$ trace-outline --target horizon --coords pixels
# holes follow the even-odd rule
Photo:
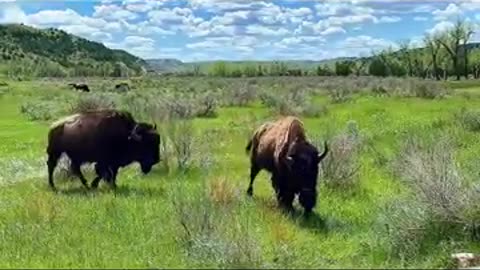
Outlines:
[[[473,0],[409,2],[396,0],[306,1],[295,2],[290,0],[274,1],[219,0],[157,1],[149,0],[53,1],[41,3],[30,1],[0,0],[0,23],[20,23],[38,28],[57,28],[78,36],[101,43],[109,48],[124,50],[143,59],[175,59],[186,63],[220,61],[321,61],[347,57],[366,57],[373,52],[389,48],[398,49],[398,43],[408,41],[412,47],[421,47],[423,34],[442,31],[450,27],[457,18],[461,17],[471,22],[476,30],[480,28],[480,1]],[[471,43],[480,41],[480,32],[476,31]]]

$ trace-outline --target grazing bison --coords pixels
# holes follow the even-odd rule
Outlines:
[[[142,172],[146,174],[150,172],[152,166],[159,162],[159,149],[160,137],[156,130],[156,126],[145,123],[137,123],[129,112],[111,110],[101,110],[72,115],[58,121],[52,125],[48,135],[47,160],[49,183],[50,187],[54,190],[53,173],[59,159],[64,152],[71,160],[71,169],[74,175],[79,177],[84,186],[88,188],[87,182],[82,173],[80,168],[83,163],[94,163],[97,176],[92,183],[92,187],[96,188],[102,178],[111,184],[114,189],[116,185],[116,176],[119,168],[126,166],[133,162],[140,163]]]
[[[126,83],[120,83],[115,85],[115,90],[119,92],[126,92],[130,90],[130,88],[128,84]]]
[[[90,90],[88,86],[89,85],[84,84],[80,84],[70,83],[71,84],[67,84],[77,90],[80,90],[84,92],[90,92]]]
[[[246,147],[246,151],[250,153],[251,164],[250,179],[250,183],[247,192],[249,196],[253,196],[253,182],[260,170],[265,169],[272,174],[271,181],[277,196],[277,200],[281,206],[291,210],[295,195],[299,194],[299,201],[308,215],[315,205],[317,195],[316,188],[319,163],[327,156],[328,148],[326,141],[324,153],[319,154],[317,148],[307,141],[304,128],[302,123],[298,118],[289,116],[278,120],[275,122],[269,122],[264,124],[257,129]]]

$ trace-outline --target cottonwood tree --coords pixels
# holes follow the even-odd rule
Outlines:
[[[440,42],[438,42],[439,38],[438,36],[434,36],[433,34],[426,34],[424,38],[424,43],[428,52],[429,52],[431,58],[431,62],[433,67],[432,69],[434,77],[438,80],[440,80],[440,77],[438,65],[438,57],[441,47],[442,46]]]
[[[461,50],[462,45],[466,44],[470,38],[472,34],[471,25],[463,19],[458,19],[453,27],[442,33],[436,37],[436,42],[440,43],[444,47],[448,54],[450,58],[452,63],[452,67],[456,75],[457,80],[460,80],[460,69],[458,64],[459,62]],[[467,57],[468,51],[464,50],[465,57]]]

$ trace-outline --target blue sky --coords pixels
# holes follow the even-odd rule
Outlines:
[[[279,1],[269,0],[131,0],[115,1],[109,0],[87,1],[31,1],[0,0],[0,23],[22,23],[40,28],[55,27],[85,38],[104,43],[108,47],[125,50],[143,58],[175,58],[185,61],[196,61],[226,59],[231,60],[280,60],[293,59],[316,60],[347,56],[360,56],[389,47],[396,48],[398,43],[407,41],[416,46],[420,46],[423,34],[447,29],[460,16],[467,18],[480,31],[480,0],[435,1],[381,0],[283,0]],[[480,34],[475,33],[474,40],[480,41]]]

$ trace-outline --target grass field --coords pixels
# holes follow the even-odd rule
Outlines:
[[[0,260],[0,268],[78,267],[87,268],[128,268],[247,267],[275,268],[402,267],[443,267],[448,265],[451,252],[480,252],[476,221],[479,217],[478,163],[480,120],[478,86],[472,85],[433,99],[417,95],[392,94],[387,96],[374,95],[370,90],[347,91],[348,83],[337,89],[313,78],[253,80],[241,79],[224,82],[220,79],[165,79],[134,80],[135,88],[129,93],[112,93],[108,87],[110,81],[94,80],[92,93],[77,93],[65,88],[63,81],[9,82],[0,95]],[[119,172],[117,193],[102,183],[98,191],[85,191],[78,179],[71,180],[62,173],[57,176],[58,194],[49,191],[46,177],[45,150],[48,127],[53,120],[83,106],[112,105],[130,109],[139,118],[149,120],[153,117],[162,125],[161,136],[168,139],[161,155],[165,161],[144,177],[135,164]],[[281,213],[276,204],[267,173],[262,171],[255,183],[255,195],[251,200],[245,193],[248,183],[249,161],[244,148],[253,128],[285,111],[284,106],[258,97],[269,93],[289,100],[288,93],[302,90],[303,99],[296,108],[314,108],[298,113],[307,127],[307,135],[319,145],[326,139],[341,153],[330,161],[330,169],[319,176],[319,198],[313,218],[304,219],[297,204],[298,213],[290,216]],[[222,91],[234,94],[238,87],[246,96],[253,95],[245,102],[215,104],[215,113],[173,121],[168,126],[160,121],[166,108],[145,112],[154,100],[163,100],[170,96],[188,103],[201,98],[202,102],[234,99],[236,95],[225,97]],[[192,154],[185,157],[184,170],[176,165],[181,158],[173,146],[180,140]],[[355,148],[342,157],[341,138],[353,138]],[[402,79],[386,90],[404,87]],[[337,167],[344,171],[353,170],[355,175],[334,171]],[[199,95],[187,98],[193,91]]]

